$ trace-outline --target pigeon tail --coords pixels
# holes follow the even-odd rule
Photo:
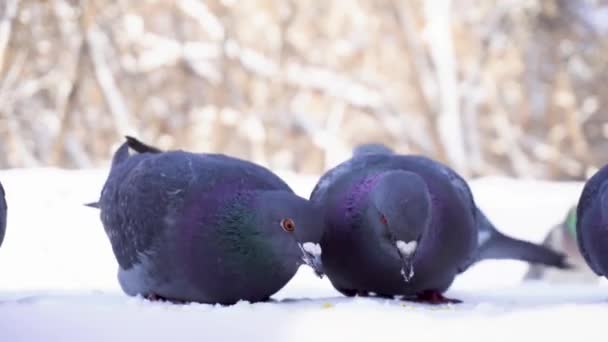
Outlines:
[[[572,267],[567,261],[566,256],[547,247],[530,242],[521,240],[507,236],[498,231],[481,210],[477,210],[478,230],[479,237],[478,248],[474,262],[486,259],[511,259],[524,261],[536,264],[541,264],[562,269],[568,269]]]
[[[146,144],[133,137],[129,136],[125,136],[125,137],[128,147],[139,153],[162,153],[163,151],[155,147]]]
[[[489,239],[484,245],[480,246],[477,256],[477,261],[487,259],[512,259],[564,269],[568,269],[572,267],[567,261],[566,256],[547,247],[529,242],[509,237],[499,233]]]
[[[91,203],[87,203],[83,205],[85,206],[98,209],[100,208],[100,206],[99,202],[89,202]]]

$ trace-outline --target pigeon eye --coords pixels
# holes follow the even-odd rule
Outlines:
[[[381,215],[380,220],[382,224],[387,225],[388,225],[388,222],[385,216],[383,215]]]
[[[292,219],[289,218],[281,220],[280,224],[282,228],[283,229],[288,232],[293,232],[296,228],[295,222]]]

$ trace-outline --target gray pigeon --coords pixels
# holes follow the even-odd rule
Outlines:
[[[300,265],[307,263],[322,277],[319,242],[323,229],[322,220],[308,201],[299,197],[279,178],[267,169],[249,162],[217,154],[197,154],[180,151],[163,152],[127,136],[127,141],[118,149],[113,158],[111,170],[98,203],[92,204],[101,210],[101,219],[119,265],[118,278],[121,286],[127,294],[177,302],[191,302],[233,304],[240,300],[253,302],[266,300],[280,289],[293,277]],[[130,155],[129,147],[138,153]]]
[[[467,183],[449,167],[422,156],[409,156],[393,154],[390,149],[356,148],[353,158],[339,165],[324,175],[311,194],[311,201],[322,210],[326,223],[326,231],[321,242],[325,271],[335,288],[347,296],[374,294],[384,296],[400,295],[420,301],[433,303],[458,302],[441,296],[457,275],[478,260],[493,258],[514,258],[567,268],[563,255],[540,246],[508,237],[500,233],[477,207]]]
[[[4,189],[1,183],[0,184],[0,246],[1,246],[5,235],[7,218],[7,204],[5,198],[5,194]]]
[[[543,245],[564,253],[573,268],[566,270],[555,268],[551,268],[538,264],[531,264],[524,278],[526,280],[544,281],[554,283],[569,283],[580,282],[590,283],[597,282],[600,278],[590,269],[581,253],[577,243],[576,232],[576,226],[577,222],[576,213],[576,206],[573,206],[567,213],[563,221],[551,228],[543,242]]]
[[[582,255],[593,272],[600,276],[608,277],[608,229],[606,228],[608,225],[608,165],[606,165],[590,178],[585,185],[577,206],[577,224],[576,229],[578,245]]]

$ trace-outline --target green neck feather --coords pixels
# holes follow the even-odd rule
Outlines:
[[[576,209],[574,208],[570,210],[568,214],[565,222],[566,228],[567,231],[572,238],[576,239],[576,222],[577,224]]]
[[[252,269],[272,267],[277,256],[270,241],[268,241],[268,236],[260,232],[259,227],[255,227],[258,221],[255,208],[252,205],[255,200],[253,194],[240,194],[226,207],[224,213],[219,221],[220,226],[219,238],[218,242],[230,257],[226,261],[239,265],[247,265],[248,268]]]

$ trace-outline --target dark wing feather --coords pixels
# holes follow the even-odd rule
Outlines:
[[[128,146],[129,147],[135,151],[139,153],[162,153],[163,151],[157,148],[150,145],[144,143],[133,137],[129,136],[125,136],[126,142]]]

